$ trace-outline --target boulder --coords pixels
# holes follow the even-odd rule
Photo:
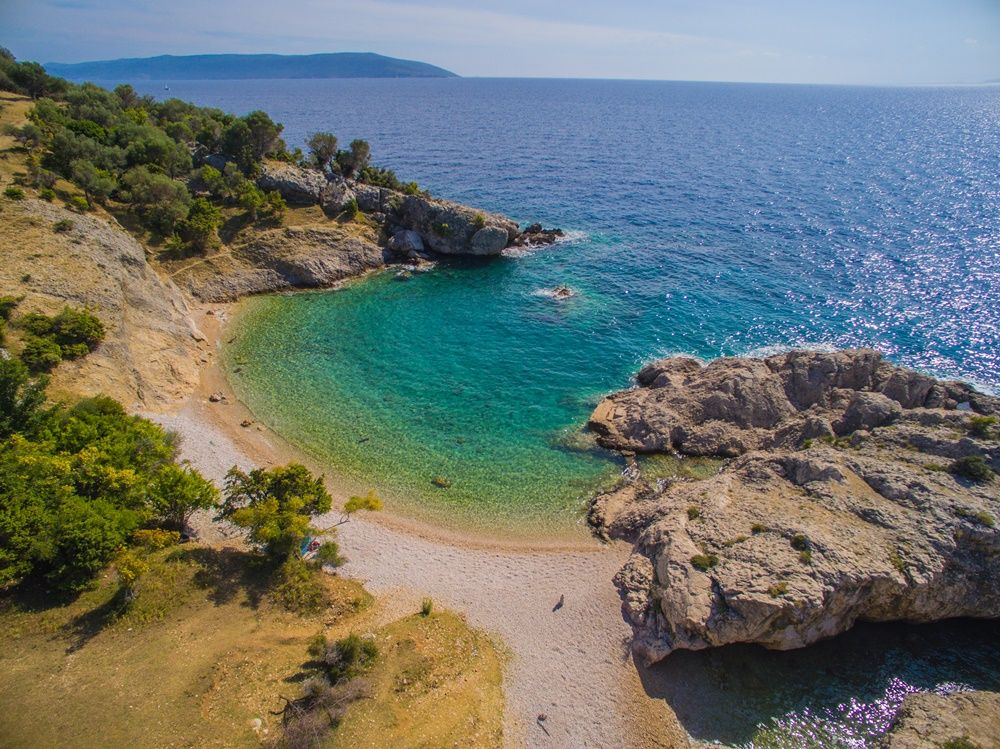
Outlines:
[[[320,195],[320,203],[325,213],[332,216],[340,214],[356,196],[354,192],[346,181],[342,180],[331,180],[322,189]]]
[[[715,477],[697,481],[647,483],[642,476],[594,500],[589,518],[600,536],[632,540],[633,556],[616,580],[635,633],[635,651],[652,662],[677,649],[700,649],[747,641],[778,649],[798,648],[849,629],[857,620],[929,622],[952,617],[1000,617],[1000,480],[977,483],[940,469],[959,456],[978,455],[995,471],[1000,469],[1000,444],[972,436],[971,411],[958,410],[955,397],[935,399],[935,392],[956,392],[985,413],[1000,413],[1000,399],[967,391],[955,383],[922,382],[925,376],[888,364],[873,350],[831,352],[794,352],[765,359],[719,359],[707,365],[683,356],[656,362],[640,370],[637,387],[608,397],[598,405],[589,421],[602,445],[623,451],[670,452],[730,458]],[[925,404],[951,404],[949,408],[928,408]]]
[[[425,252],[425,247],[421,236],[416,232],[409,230],[399,230],[390,238],[388,246],[391,251],[404,255],[410,255],[411,253],[419,255]]]
[[[889,731],[879,744],[879,749],[925,749],[929,747],[978,747],[982,749],[997,749],[1000,745],[1000,692],[970,691],[948,694],[918,693],[907,696]]]
[[[321,171],[279,161],[264,161],[261,166],[261,171],[256,182],[261,189],[268,191],[277,190],[289,204],[312,205],[320,202],[323,191],[327,184],[327,178]]]

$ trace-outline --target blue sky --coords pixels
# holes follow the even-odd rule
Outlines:
[[[1000,80],[1000,0],[753,0],[563,0],[279,0],[0,0],[0,42],[22,59],[66,62],[159,54],[366,51],[426,61],[469,76],[529,76],[896,84]]]

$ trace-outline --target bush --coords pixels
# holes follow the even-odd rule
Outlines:
[[[4,196],[9,199],[14,200],[23,200],[25,197],[25,191],[19,187],[13,186],[9,186],[4,191]]]
[[[290,611],[302,614],[315,613],[321,609],[326,599],[324,588],[320,577],[321,573],[307,565],[303,560],[293,556],[286,559],[277,571],[272,591],[273,597],[284,607]]]
[[[967,455],[952,462],[949,467],[950,472],[957,475],[979,483],[987,483],[992,481],[994,477],[994,473],[981,455]]]
[[[687,516],[689,520],[693,520],[698,519],[701,515],[700,508],[693,506],[687,508]]]
[[[52,202],[56,197],[56,193],[52,188],[48,187],[44,187],[39,190],[39,197],[44,200],[48,202]]]
[[[433,606],[433,602],[431,598],[428,597],[423,599],[421,604],[420,615],[423,617],[428,617],[432,612]]]
[[[985,511],[970,511],[963,508],[957,508],[954,513],[960,518],[992,528],[996,526],[996,522],[992,515]]]
[[[997,423],[997,417],[993,415],[984,416],[979,415],[970,417],[969,424],[969,432],[975,436],[982,438],[987,438],[991,435],[992,429]]]
[[[11,314],[23,297],[7,296],[0,296],[0,318],[6,321],[10,320]]]
[[[781,597],[787,594],[788,590],[788,582],[780,582],[770,586],[767,593],[773,598]]]
[[[690,561],[693,567],[699,571],[706,572],[717,565],[719,560],[717,555],[708,553],[710,554],[702,554],[691,557]]]
[[[354,678],[362,673],[373,664],[379,654],[375,642],[353,633],[331,644],[326,644],[319,659],[322,663],[330,683],[335,684],[341,681]]]
[[[32,373],[49,372],[62,361],[62,349],[52,338],[29,335],[25,336],[24,347],[20,355],[21,359]]]
[[[808,551],[811,547],[809,540],[803,533],[797,533],[792,537],[790,542],[793,549],[800,551]]]
[[[766,525],[759,523],[753,523],[751,526],[751,531],[753,535],[757,535],[769,531]]]
[[[180,543],[181,536],[179,532],[175,531],[159,529],[141,529],[134,532],[132,539],[133,543],[143,547],[150,551],[160,550]]]
[[[68,203],[70,207],[81,213],[85,213],[91,209],[90,204],[84,196],[74,195],[69,198]]]
[[[74,227],[74,222],[67,219],[61,219],[53,224],[53,231],[57,233],[63,233],[71,231]]]
[[[339,545],[333,541],[328,541],[321,544],[314,558],[320,566],[329,565],[327,566],[337,567],[343,564],[345,560],[340,554]]]

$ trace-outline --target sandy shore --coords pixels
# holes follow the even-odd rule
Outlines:
[[[579,543],[495,540],[432,528],[384,513],[354,519],[339,528],[338,539],[349,561],[340,572],[358,579],[402,616],[418,609],[423,596],[465,615],[471,624],[492,633],[511,656],[505,680],[506,707],[505,724],[506,745],[513,747],[661,747],[686,745],[686,739],[664,703],[645,695],[629,651],[630,630],[623,620],[612,578],[629,552],[624,544],[602,545],[593,540]],[[150,416],[182,436],[181,454],[209,478],[219,482],[230,466],[274,465],[293,459],[313,464],[261,425],[239,426],[254,417],[235,399],[213,357],[203,371],[202,386],[180,410]],[[200,311],[196,320],[211,342],[218,340],[229,311],[222,305]],[[207,542],[224,542],[233,535],[206,516],[196,519],[196,528]],[[334,479],[329,486],[337,501],[347,498]],[[208,403],[208,393],[223,392],[225,404]],[[317,519],[318,526],[331,525],[339,514]],[[561,595],[566,603],[556,610]]]

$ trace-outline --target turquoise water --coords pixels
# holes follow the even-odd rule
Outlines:
[[[227,358],[237,391],[268,424],[360,484],[381,489],[396,507],[435,519],[498,528],[576,528],[587,496],[614,479],[621,466],[588,445],[579,430],[600,394],[625,386],[643,361],[677,351],[705,358],[771,351],[796,345],[874,346],[899,363],[995,389],[1000,377],[1000,87],[903,89],[628,82],[455,80],[414,81],[179,82],[172,94],[241,111],[263,106],[285,123],[289,143],[298,143],[314,128],[370,137],[377,160],[439,194],[569,230],[574,240],[553,247],[485,262],[450,263],[402,282],[387,273],[333,292],[250,300]],[[569,284],[579,296],[559,303],[537,293],[558,284]]]

